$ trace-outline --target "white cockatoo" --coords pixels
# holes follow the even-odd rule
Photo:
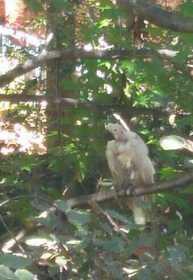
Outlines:
[[[155,172],[154,167],[149,157],[149,153],[148,148],[140,136],[136,133],[132,131],[127,127],[119,123],[109,123],[105,128],[114,136],[114,140],[108,142],[106,149],[106,156],[108,164],[110,170],[112,175],[113,183],[116,189],[124,187],[128,187],[130,185],[135,188],[139,187],[144,187],[153,184],[154,180],[154,174]],[[147,217],[144,205],[145,201],[144,197],[133,197],[133,209],[134,219],[136,224],[144,225],[147,221]]]

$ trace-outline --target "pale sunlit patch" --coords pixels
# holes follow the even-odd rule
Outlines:
[[[111,94],[113,89],[111,85],[107,84],[104,84],[104,88],[107,93],[107,94]]]
[[[98,71],[97,69],[96,74],[99,78],[104,78],[105,77],[105,73],[99,70]]]
[[[7,155],[14,152],[15,151],[14,147],[3,147],[2,149],[1,147],[0,153],[4,155]]]
[[[87,51],[92,51],[93,49],[93,47],[91,43],[86,44],[84,46],[84,50]]]
[[[42,134],[27,128],[23,125],[19,123],[14,124],[12,127],[10,123],[7,129],[2,125],[4,125],[3,121],[0,127],[0,140],[1,146],[0,153],[4,155],[7,155],[16,151],[23,152],[29,154],[37,153],[40,154],[45,154],[47,150],[45,144],[44,145],[45,140],[45,136]]]
[[[99,45],[100,49],[104,49],[103,50],[107,49],[111,49],[113,46],[114,45],[110,45],[105,41],[104,36],[101,36],[98,40]]]

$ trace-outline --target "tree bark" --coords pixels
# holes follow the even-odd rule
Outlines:
[[[192,33],[193,31],[193,19],[190,17],[184,17],[181,15],[174,12],[169,11],[165,10],[159,6],[154,4],[150,3],[150,1],[138,0],[117,0],[117,3],[122,6],[128,9],[133,9],[134,13],[139,16],[143,17],[146,20],[160,27],[161,27],[177,32],[181,32]]]
[[[120,50],[100,50],[86,51],[82,49],[77,49],[73,47],[62,50],[55,50],[49,51],[40,55],[21,64],[16,65],[15,67],[6,73],[0,76],[0,87],[2,87],[13,81],[16,78],[22,75],[31,71],[39,66],[46,64],[51,61],[57,60],[62,60],[63,64],[67,68],[67,61],[79,59],[111,59],[109,60],[122,59],[141,58],[145,58],[156,57],[167,60],[171,63],[178,69],[186,73],[186,65],[182,64],[176,64],[173,60],[177,53],[174,51],[162,49],[156,51],[152,49],[148,49],[144,48],[140,49]]]
[[[188,173],[181,176],[172,180],[161,183],[156,183],[150,187],[149,187],[145,189],[141,188],[136,188],[133,192],[128,186],[128,190],[113,191],[109,191],[101,192],[89,195],[85,195],[75,198],[69,199],[66,203],[71,207],[79,207],[83,205],[87,205],[93,202],[100,202],[112,199],[118,196],[119,197],[130,197],[148,195],[156,193],[159,193],[171,190],[175,190],[177,188],[181,188],[185,186],[189,186],[193,181],[193,175],[192,173]]]

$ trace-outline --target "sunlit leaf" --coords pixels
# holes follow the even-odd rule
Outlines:
[[[161,147],[165,150],[174,150],[183,149],[185,146],[185,139],[179,136],[173,135],[169,135],[171,136],[165,136],[160,139],[160,143]]]
[[[59,256],[60,257],[56,257],[55,262],[59,267],[67,268],[66,267],[66,266],[68,262],[68,261],[65,257]]]
[[[20,280],[32,280],[34,279],[34,275],[30,272],[26,270],[22,269],[18,269],[15,273],[15,274],[18,278]]]
[[[66,242],[66,244],[70,245],[75,245],[73,246],[79,245],[82,243],[80,242],[82,241],[73,239]]]
[[[22,166],[21,169],[22,171],[31,172],[32,168],[33,167],[29,166],[25,165],[27,166]]]
[[[163,179],[167,179],[174,176],[176,173],[176,169],[172,167],[168,166],[161,168],[159,172],[160,174],[160,178]]]
[[[35,236],[33,237],[27,238],[25,242],[28,246],[32,246],[37,247],[45,245],[52,245],[54,241],[48,238],[41,237],[37,237]]]
[[[101,28],[109,26],[111,23],[111,19],[103,19],[105,20],[101,20],[101,22],[99,24],[99,28]]]

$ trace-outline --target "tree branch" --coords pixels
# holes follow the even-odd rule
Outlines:
[[[151,3],[149,1],[139,0],[117,0],[118,4],[121,6],[127,7],[128,8],[132,8],[137,15],[141,16],[145,19],[154,24],[160,27],[166,28],[176,32],[181,32],[192,33],[193,31],[193,21],[192,17],[183,17],[183,16],[176,13],[165,10],[159,6]]]
[[[58,58],[67,60],[78,59],[111,59],[140,58],[158,57],[170,60],[172,63],[172,59],[176,54],[175,52],[167,50],[159,50],[157,51],[143,48],[143,49],[119,50],[98,50],[86,51],[82,49],[66,49],[61,51],[57,50],[44,53],[32,59],[28,60],[22,64],[18,64],[12,69],[6,73],[0,76],[0,87],[2,87],[13,81],[14,79],[27,73],[31,71],[39,66],[46,64],[47,62]],[[182,70],[187,67],[185,65],[181,65]]]
[[[74,198],[67,200],[67,203],[71,208],[89,204],[93,202],[100,202],[112,199],[117,196],[120,197],[131,197],[136,196],[149,195],[154,193],[165,192],[163,191],[173,190],[177,188],[181,188],[192,183],[193,183],[193,175],[192,173],[190,174],[185,174],[182,176],[173,180],[157,184],[154,184],[153,186],[146,188],[148,189],[138,188],[131,192],[130,187],[126,190],[121,190],[118,192],[114,191],[110,191],[100,192],[93,194],[80,196],[76,198]]]
[[[99,113],[113,113],[118,111],[119,112],[124,112],[128,113],[129,116],[133,116],[133,114],[144,115],[154,115],[158,117],[158,116],[165,115],[169,115],[172,113],[174,113],[179,116],[185,116],[191,114],[187,112],[175,112],[171,109],[164,108],[160,107],[153,108],[139,107],[131,107],[127,105],[117,104],[110,104],[108,105],[98,104],[94,102],[88,101],[81,101],[77,99],[71,98],[58,97],[56,98],[50,97],[43,95],[36,95],[14,94],[10,94],[8,95],[4,94],[0,94],[0,101],[6,101],[15,103],[24,102],[36,102],[38,103],[44,101],[51,103],[57,103],[68,108],[84,108],[92,112]]]

